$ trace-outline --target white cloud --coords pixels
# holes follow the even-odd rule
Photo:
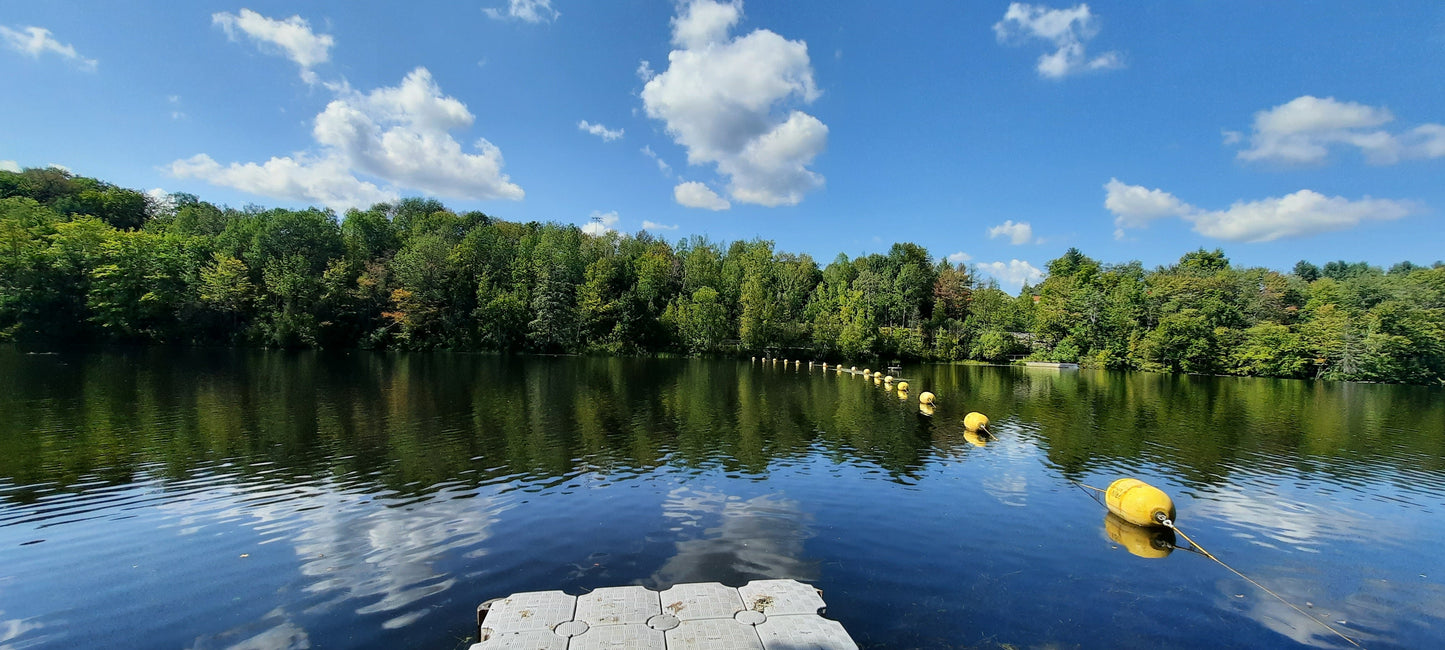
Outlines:
[[[1162,190],[1127,185],[1114,178],[1106,186],[1105,208],[1115,214],[1116,238],[1123,238],[1124,228],[1144,226],[1153,219],[1170,216],[1179,217],[1193,224],[1194,231],[1211,238],[1245,242],[1262,242],[1352,228],[1367,220],[1394,220],[1419,211],[1414,202],[1366,198],[1353,201],[1339,196],[1331,197],[1306,189],[1281,197],[1272,197],[1250,202],[1240,201],[1223,210],[1204,210],[1191,205]]]
[[[1094,18],[1087,4],[1080,4],[1068,9],[1052,9],[1041,6],[1015,2],[1010,4],[1002,20],[995,24],[993,28],[999,41],[1005,43],[1036,39],[1051,42],[1057,50],[1041,55],[1036,68],[1041,77],[1057,79],[1082,71],[1109,69],[1123,67],[1122,55],[1112,51],[1089,58],[1084,44],[1098,33]]]
[[[12,160],[0,160],[0,171],[5,171],[18,173],[23,170],[16,161]]]
[[[642,153],[655,161],[658,166],[660,172],[665,176],[671,178],[671,166],[667,163],[655,152],[648,146],[644,146],[641,150]]]
[[[45,167],[56,169],[68,173],[73,173],[71,169],[67,166],[57,163],[50,163]]]
[[[475,153],[467,153],[449,132],[471,126],[475,118],[461,101],[444,95],[426,68],[416,68],[396,87],[382,87],[363,95],[342,84],[328,87],[344,88],[314,120],[313,137],[320,146],[321,154],[302,153],[272,158],[264,164],[236,163],[223,167],[203,153],[171,164],[172,173],[267,196],[322,203],[333,208],[357,207],[396,199],[397,188],[418,190],[437,196],[468,199],[522,199],[525,192],[502,172],[503,160],[500,150],[482,137],[474,143]],[[358,173],[377,178],[394,187],[383,188],[357,178]]]
[[[714,211],[730,209],[730,203],[701,182],[689,181],[677,185],[674,189],[674,197],[676,202],[681,205],[687,207],[708,209]]]
[[[506,9],[488,8],[482,9],[490,18],[499,20],[514,19],[534,24],[538,23],[555,21],[561,14],[551,7],[551,0],[509,0]]]
[[[312,68],[329,61],[329,50],[334,44],[334,38],[328,34],[317,34],[311,30],[309,23],[298,15],[282,20],[268,18],[254,11],[242,8],[238,14],[219,12],[212,14],[212,23],[222,28],[231,40],[239,40],[238,33],[246,36],[266,48],[276,47],[289,59],[299,66],[301,78],[310,85],[316,83],[317,77]]]
[[[1006,236],[1010,239],[1011,244],[1016,245],[1028,244],[1033,238],[1031,226],[1028,222],[1015,223],[1010,220],[1006,220],[1003,224],[987,229],[990,239]]]
[[[797,205],[806,193],[823,185],[824,177],[807,168],[826,145],[828,128],[814,116],[787,106],[792,103],[810,103],[818,97],[806,43],[787,40],[772,31],[758,29],[744,36],[730,37],[729,32],[742,16],[741,2],[720,3],[709,0],[691,0],[673,20],[673,42],[678,48],[669,54],[669,68],[646,83],[641,94],[647,116],[664,122],[668,133],[686,149],[690,165],[713,164],[726,179],[732,200],[766,206]]]
[[[81,56],[72,45],[59,43],[48,29],[34,26],[29,26],[16,29],[0,25],[0,37],[10,49],[38,60],[41,55],[48,52],[56,54],[87,71],[95,71],[99,61]]]
[[[1012,258],[1009,262],[991,262],[978,264],[977,268],[995,278],[1003,286],[1019,288],[1026,282],[1033,283],[1043,278],[1043,272],[1028,262]]]
[[[642,228],[645,230],[675,230],[679,229],[679,225],[666,225],[646,220],[642,221]]]
[[[1329,156],[1332,147],[1356,147],[1370,164],[1394,164],[1403,159],[1445,157],[1445,125],[1425,124],[1398,135],[1381,128],[1396,118],[1387,108],[1306,95],[1255,114],[1248,148],[1237,152],[1238,159],[1298,165],[1324,163]],[[1226,144],[1236,143],[1243,138],[1226,139]]]
[[[972,256],[965,252],[960,251],[952,254],[948,255],[947,260],[956,264],[967,262],[972,260]]]
[[[198,154],[188,159],[175,161],[167,168],[172,175],[182,178],[198,178],[215,185],[229,187],[253,194],[296,201],[316,203],[339,210],[354,207],[364,207],[380,202],[392,202],[399,198],[396,192],[383,190],[371,183],[359,180],[337,158],[311,159],[302,154],[272,158],[263,164],[249,163],[233,163],[224,167],[205,154]]]
[[[645,60],[641,60],[636,72],[636,74],[643,83],[650,81],[656,76],[656,72],[652,69],[649,61]]]
[[[1418,210],[1411,202],[1365,198],[1353,201],[1340,197],[1328,197],[1306,189],[1282,197],[1235,203],[1226,210],[1203,212],[1191,216],[1195,231],[1212,238],[1246,242],[1259,242],[1351,228],[1367,220],[1395,220]]]
[[[1151,221],[1158,218],[1170,216],[1185,216],[1193,209],[1169,193],[1158,189],[1151,190],[1141,186],[1131,186],[1112,178],[1105,186],[1106,192],[1105,208],[1115,215],[1115,238],[1122,239],[1124,235],[1124,229],[1145,227]]]
[[[595,236],[602,236],[609,232],[616,232],[615,226],[619,221],[619,217],[617,211],[612,211],[605,213],[593,210],[591,214],[589,222],[581,228],[582,232]]]
[[[608,142],[621,138],[624,134],[624,130],[620,129],[612,130],[600,124],[592,124],[585,120],[581,120],[578,124],[579,130],[586,132],[599,137]]]

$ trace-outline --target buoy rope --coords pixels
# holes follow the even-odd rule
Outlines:
[[[1160,523],[1180,536],[1201,554],[1288,606],[1307,618],[1317,623],[1357,648],[1364,648],[1359,643],[1327,623],[1317,618],[1268,588],[1229,565],[1208,551],[1176,526],[1169,518],[1161,518]]]

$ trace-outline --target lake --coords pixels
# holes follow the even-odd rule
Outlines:
[[[907,366],[913,396],[905,400],[866,379],[808,368],[728,360],[506,357],[441,354],[311,353],[156,348],[38,355],[0,351],[0,648],[458,648],[469,644],[477,603],[518,591],[559,589],[578,595],[600,586],[794,578],[822,588],[829,611],[864,647],[1081,648],[1351,647],[1344,641],[1202,555],[1155,544],[1111,523],[1087,486],[1137,476],[1174,496],[1180,529],[1222,560],[1370,648],[1445,648],[1445,566],[1433,548],[1445,535],[1445,396],[1441,388],[973,366]],[[994,438],[986,441],[963,431],[969,410],[989,415]],[[916,395],[926,389],[939,395],[935,414],[921,414]]]

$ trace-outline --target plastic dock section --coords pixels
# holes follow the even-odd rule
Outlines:
[[[485,602],[478,609],[479,641],[470,650],[598,650],[602,649],[691,650],[837,650],[858,648],[839,622],[821,617],[825,606],[819,591],[795,580],[757,580],[737,589],[714,582],[679,584],[658,593],[640,586],[606,587],[578,597],[559,591],[525,592]]]

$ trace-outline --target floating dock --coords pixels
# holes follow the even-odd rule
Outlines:
[[[639,586],[605,587],[577,597],[558,591],[525,592],[485,602],[477,609],[478,641],[470,650],[578,650],[635,648],[661,650],[697,649],[738,650],[856,650],[858,646],[839,623],[822,617],[825,605],[820,592],[807,584],[786,580],[756,580],[736,589],[716,582],[679,584],[659,592]]]

